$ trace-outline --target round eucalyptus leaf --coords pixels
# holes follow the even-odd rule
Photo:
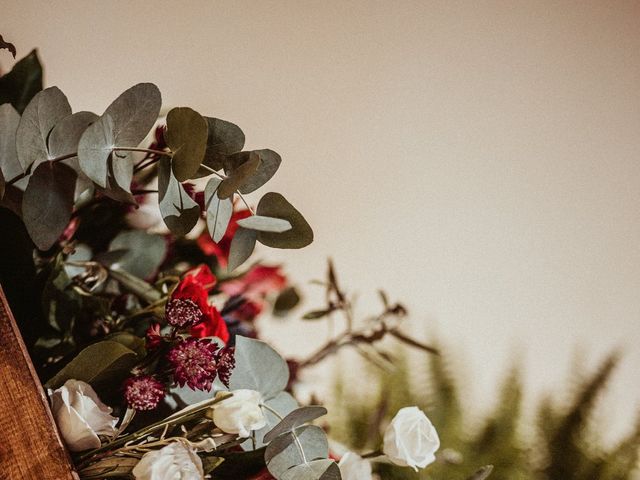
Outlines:
[[[198,113],[187,107],[178,107],[169,111],[166,121],[167,127],[165,134],[165,141],[173,153],[173,159],[172,166],[175,177],[180,181],[186,181],[195,175],[203,161],[207,144],[208,129],[206,120]]]
[[[227,268],[228,272],[232,272],[246,261],[250,257],[254,250],[258,233],[256,230],[252,230],[239,227],[236,231],[231,242]]]
[[[265,435],[264,440],[267,444],[278,436],[284,433],[289,432],[306,423],[308,423],[318,418],[327,414],[327,409],[321,406],[303,406],[291,412],[277,425]]]
[[[28,232],[37,247],[41,250],[47,250],[56,242],[70,221],[74,202],[75,184],[77,176],[75,171],[70,167],[61,163],[47,162],[39,164],[30,177],[29,182],[23,196],[22,207],[22,217]]]
[[[47,147],[47,140],[51,131],[56,124],[71,113],[71,108],[66,97],[58,87],[51,87],[37,93],[25,109],[18,126],[16,133],[16,149],[18,159],[24,173],[33,164],[38,164],[54,157],[50,156]]]
[[[221,199],[217,194],[218,189],[223,181],[219,178],[213,177],[207,183],[204,194],[205,198],[206,220],[208,231],[213,241],[217,243],[222,239],[226,231],[233,212],[233,204],[231,199]]]
[[[237,224],[243,227],[254,230],[260,231],[280,233],[290,230],[292,228],[291,223],[287,220],[276,218],[257,215],[253,215],[237,221]]]
[[[18,160],[16,148],[16,133],[20,120],[20,116],[10,103],[0,105],[0,169],[4,175],[5,179],[9,180],[23,173],[23,169]]]
[[[252,151],[247,161],[236,166],[228,172],[227,178],[223,180],[218,190],[218,196],[222,199],[231,197],[235,191],[239,189],[252,177],[259,167],[261,162],[260,157]]]
[[[278,169],[282,160],[279,154],[272,150],[268,149],[263,149],[252,151],[240,152],[226,158],[224,164],[226,171],[231,171],[249,160],[252,155],[257,155],[260,159],[260,164],[256,170],[243,184],[238,190],[242,193],[250,193],[258,189],[270,180],[274,175]]]
[[[208,131],[207,146],[204,159],[203,164],[217,171],[223,168],[224,164],[224,158],[229,155],[239,152],[243,149],[245,141],[245,136],[241,129],[236,125],[227,121],[215,118],[205,117],[208,125]],[[207,176],[209,172],[205,171],[203,176]]]
[[[172,233],[178,236],[183,236],[190,232],[196,224],[200,216],[200,207],[188,194],[182,185],[174,176],[171,167],[171,161],[168,157],[164,157],[159,160],[158,177],[159,207],[163,220]]]
[[[283,473],[279,478],[279,480],[341,480],[341,475],[338,465],[332,460],[326,459],[322,459],[309,462],[292,468]]]
[[[284,473],[291,468],[313,460],[324,459],[328,457],[329,451],[327,438],[325,432],[319,427],[310,425],[298,429],[294,432],[289,432],[272,440],[267,447],[265,453],[265,462],[270,473],[276,478],[281,478]]]
[[[87,128],[99,118],[94,112],[82,111],[67,116],[57,123],[52,130],[48,140],[48,149],[51,157],[57,157],[77,152],[78,144],[82,135]]]
[[[312,243],[314,235],[310,226],[299,211],[294,208],[282,195],[273,192],[269,192],[262,197],[257,207],[256,213],[261,216],[271,217],[286,220],[291,224],[292,228],[284,232],[279,233],[269,232],[259,232],[257,238],[260,243],[271,247],[293,249],[302,248]]]
[[[140,83],[128,89],[109,105],[101,117],[86,130],[80,140],[78,147],[78,156],[80,166],[87,176],[102,187],[106,187],[108,171],[107,161],[112,151],[119,148],[135,148],[146,136],[155,123],[161,108],[161,95],[157,87],[150,83]],[[115,157],[112,165],[113,171],[113,177],[117,185],[129,193],[131,180],[133,173],[133,158],[131,152],[119,151]]]
[[[119,258],[111,267],[121,269],[141,279],[145,279],[153,276],[166,256],[167,247],[165,239],[159,235],[149,234],[141,230],[132,230],[122,232],[113,239],[109,246],[109,251],[126,250],[127,252]]]
[[[269,398],[284,390],[288,382],[289,376],[289,369],[284,359],[270,346],[264,342],[238,335],[236,339],[235,354],[236,365],[230,379],[230,390],[247,389],[259,391],[264,398]]]

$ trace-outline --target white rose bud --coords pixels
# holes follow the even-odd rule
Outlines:
[[[84,382],[71,379],[66,381],[64,385],[51,393],[52,412],[59,430],[69,450],[76,452],[101,447],[99,435],[110,436],[115,434],[118,419],[110,415],[112,409],[101,402],[96,393],[90,385]]]
[[[202,461],[192,448],[178,441],[169,444],[159,450],[152,451],[145,454],[132,470],[135,480],[172,480],[176,479],[185,480],[204,480],[204,474]]]
[[[241,437],[249,437],[252,430],[258,430],[266,425],[266,419],[263,411],[260,405],[262,401],[260,393],[254,390],[240,389],[232,391],[232,396],[212,406],[213,412],[213,420],[216,426],[224,432],[237,434]],[[217,392],[216,398],[227,394],[227,392]]]
[[[421,410],[414,406],[400,409],[386,430],[384,436],[383,451],[392,463],[401,466],[410,466],[417,471],[418,467],[423,468],[435,461],[435,453],[441,444],[436,430],[430,421]]]
[[[338,464],[341,474],[342,480],[372,480],[372,468],[369,461],[360,457],[358,454],[352,452],[348,452],[343,455]]]

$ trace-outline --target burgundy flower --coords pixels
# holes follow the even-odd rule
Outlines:
[[[138,377],[132,377],[126,380],[124,386],[124,394],[128,405],[135,410],[140,411],[153,410],[165,396],[165,387],[160,381],[150,376],[140,376]]]
[[[156,323],[152,323],[149,327],[146,332],[146,347],[149,349],[154,349],[158,347],[162,341],[162,338],[160,324]]]
[[[183,327],[195,325],[203,320],[204,315],[201,309],[193,300],[186,298],[176,298],[168,301],[165,308],[165,314],[167,322],[171,325],[177,327]]]
[[[209,391],[216,377],[218,365],[217,345],[208,339],[189,338],[178,343],[169,351],[167,358],[172,365],[174,370],[174,379],[181,386],[188,385],[191,389],[205,390]]]
[[[231,375],[232,371],[235,367],[235,349],[232,347],[226,347],[218,352],[217,360],[218,364],[218,371],[217,369],[218,376],[223,384],[229,389],[229,382]]]

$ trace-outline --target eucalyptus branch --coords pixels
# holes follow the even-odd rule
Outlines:
[[[295,428],[290,432],[293,437],[297,447],[300,453],[304,463],[307,464],[308,462],[305,455],[304,450],[300,441],[296,433],[295,432]],[[260,404],[261,407],[267,410],[277,417],[281,422],[284,418],[276,411],[272,408],[265,404]]]
[[[245,197],[242,194],[242,193],[237,190],[235,192],[251,213],[252,215],[256,215],[255,211],[253,209],[249,204]],[[221,174],[212,168],[207,166],[203,164],[200,166],[212,174],[223,180],[227,178],[225,175]]]

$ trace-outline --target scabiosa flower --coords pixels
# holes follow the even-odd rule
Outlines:
[[[171,325],[177,327],[183,327],[195,325],[203,320],[203,313],[199,306],[192,300],[187,298],[176,298],[168,301],[165,308],[165,314],[167,322]]]
[[[140,411],[153,410],[165,396],[165,387],[161,382],[151,376],[139,376],[137,377],[132,377],[126,380],[124,386],[124,394],[128,405],[135,410]]]
[[[172,364],[174,370],[173,374],[175,380],[181,387],[186,385],[193,389],[210,391],[217,374],[218,360],[218,348],[216,344],[207,339],[188,338],[177,343],[169,352],[167,356],[168,361]]]
[[[229,382],[231,375],[232,371],[235,367],[235,349],[232,347],[226,347],[218,351],[217,357],[217,361],[218,365],[217,372],[219,378],[224,385],[229,389]]]

